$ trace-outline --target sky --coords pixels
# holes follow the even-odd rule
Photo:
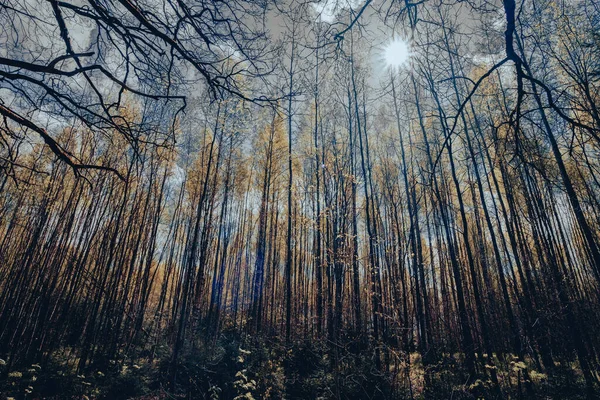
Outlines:
[[[380,2],[374,1],[368,9],[362,15],[360,21],[365,28],[362,32],[371,44],[370,53],[371,66],[372,83],[376,83],[383,78],[388,76],[390,64],[395,68],[407,62],[410,51],[410,47],[405,37],[382,23],[380,16],[376,14],[374,7]],[[337,21],[337,15],[340,10],[350,8],[357,12],[364,3],[364,0],[323,0],[312,4],[312,6],[316,13],[319,21],[330,23],[340,22],[346,23],[349,21]]]
[[[331,23],[335,21],[336,13],[340,8],[356,8],[364,2],[360,0],[322,0],[321,2],[313,4],[313,7],[317,13],[318,17],[321,21]]]

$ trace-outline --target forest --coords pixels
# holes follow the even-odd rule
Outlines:
[[[0,0],[0,399],[600,399],[600,3],[596,0]]]

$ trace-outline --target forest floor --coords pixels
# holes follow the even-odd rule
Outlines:
[[[355,346],[339,347],[337,353],[319,343],[305,341],[286,346],[278,340],[259,340],[230,334],[204,345],[188,349],[174,370],[167,346],[157,345],[132,357],[95,363],[84,373],[76,372],[77,359],[68,357],[68,350],[48,358],[47,362],[8,369],[8,364],[0,360],[0,399],[137,399],[141,400],[186,399],[359,399],[585,399],[586,393],[583,378],[575,363],[557,363],[551,375],[536,371],[534,360],[520,361],[514,356],[492,357],[493,365],[479,363],[479,376],[469,380],[459,354],[444,354],[435,362],[424,365],[419,354],[412,352],[409,365],[398,352],[382,352],[383,366],[377,367],[374,362],[374,351],[359,349]],[[492,371],[496,372],[497,385],[492,382]]]

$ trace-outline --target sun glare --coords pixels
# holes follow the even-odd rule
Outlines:
[[[385,62],[388,67],[399,67],[406,63],[409,59],[410,53],[409,47],[407,42],[399,38],[395,38],[389,43],[387,45],[384,50],[384,56]]]

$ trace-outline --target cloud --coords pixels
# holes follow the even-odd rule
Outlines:
[[[324,22],[333,23],[336,19],[336,15],[339,10],[343,8],[354,8],[361,4],[363,0],[322,0],[319,2],[311,4],[317,14],[317,18]]]

